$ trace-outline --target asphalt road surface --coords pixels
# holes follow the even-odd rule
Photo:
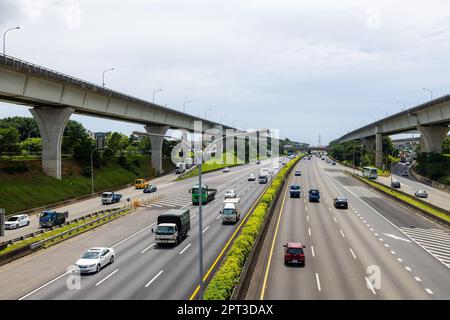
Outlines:
[[[246,299],[265,299],[269,300],[284,299],[450,299],[450,236],[449,231],[410,210],[379,195],[356,180],[342,173],[339,167],[330,165],[313,156],[311,160],[302,160],[297,166],[303,173],[301,177],[293,176],[290,184],[300,184],[303,188],[301,198],[290,198],[287,191],[284,201],[273,220],[261,252]],[[289,242],[301,242],[305,244],[306,264],[304,268],[285,266],[283,245]],[[334,209],[333,200],[336,196],[343,196],[348,199],[350,206],[348,210]],[[307,193],[310,188],[318,188],[321,193],[320,203],[309,203]]]
[[[180,299],[189,299],[197,287],[199,277],[198,266],[198,242],[199,226],[198,207],[191,205],[188,190],[198,179],[192,178],[169,185],[170,195],[163,198],[166,202],[159,207],[150,206],[81,235],[54,246],[0,267],[0,299]],[[232,168],[230,173],[217,172],[204,175],[204,183],[210,187],[219,189],[216,199],[204,207],[203,218],[204,270],[207,272],[239,225],[222,225],[219,214],[226,189],[236,189],[241,200],[243,217],[268,185],[260,185],[257,181],[251,182],[246,180],[250,173],[257,174],[262,166],[269,166],[270,160],[259,165],[253,164]],[[172,209],[174,205],[183,205],[191,210],[191,230],[189,236],[176,247],[168,248],[157,248],[151,229],[155,224],[158,215],[168,209]],[[76,273],[71,272],[73,264],[84,251],[95,246],[113,247],[117,255],[114,264],[106,267],[97,274],[80,276]]]

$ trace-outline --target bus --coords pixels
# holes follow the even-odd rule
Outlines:
[[[363,176],[368,178],[371,179],[377,179],[378,177],[378,173],[377,168],[371,167],[363,167]]]

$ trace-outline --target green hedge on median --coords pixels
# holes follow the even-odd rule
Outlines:
[[[204,300],[227,300],[231,297],[233,290],[238,283],[240,275],[255,242],[263,226],[263,223],[270,205],[274,200],[276,195],[279,190],[283,180],[287,174],[288,170],[299,161],[301,157],[292,160],[285,166],[279,172],[272,182],[272,186],[266,190],[259,204],[248,219],[239,235],[234,242],[223,263],[210,282],[205,291],[204,296]]]

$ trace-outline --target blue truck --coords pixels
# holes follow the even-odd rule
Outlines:
[[[301,190],[300,186],[298,185],[291,185],[290,190],[290,197],[293,198],[300,198]]]
[[[309,192],[309,202],[319,202],[320,200],[320,191],[316,189],[310,189]]]
[[[39,217],[39,223],[40,227],[51,227],[63,224],[65,223],[67,218],[68,218],[68,212],[46,211],[42,211]]]
[[[113,192],[105,192],[101,194],[101,203],[104,205],[120,202],[122,198],[122,196],[121,194],[117,194]]]

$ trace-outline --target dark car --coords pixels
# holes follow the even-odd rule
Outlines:
[[[338,197],[337,196],[334,200],[334,207],[337,208],[348,209],[348,203],[347,199]]]
[[[400,189],[401,187],[401,185],[399,181],[394,181],[391,183],[391,187],[393,188]]]
[[[295,172],[295,176],[301,176],[301,171],[300,170],[296,170]]]
[[[154,185],[150,185],[145,188],[143,190],[144,193],[152,193],[157,191],[157,187]]]
[[[305,264],[305,257],[303,249],[305,247],[303,244],[299,243],[286,243],[288,244],[284,245],[285,250],[284,257],[284,261],[286,265],[291,264],[301,264],[303,267]]]
[[[316,189],[310,189],[309,192],[309,202],[319,202],[320,200],[320,191]]]
[[[292,198],[296,197],[294,198],[300,198],[301,188],[299,185],[292,185],[290,188],[290,197]]]

